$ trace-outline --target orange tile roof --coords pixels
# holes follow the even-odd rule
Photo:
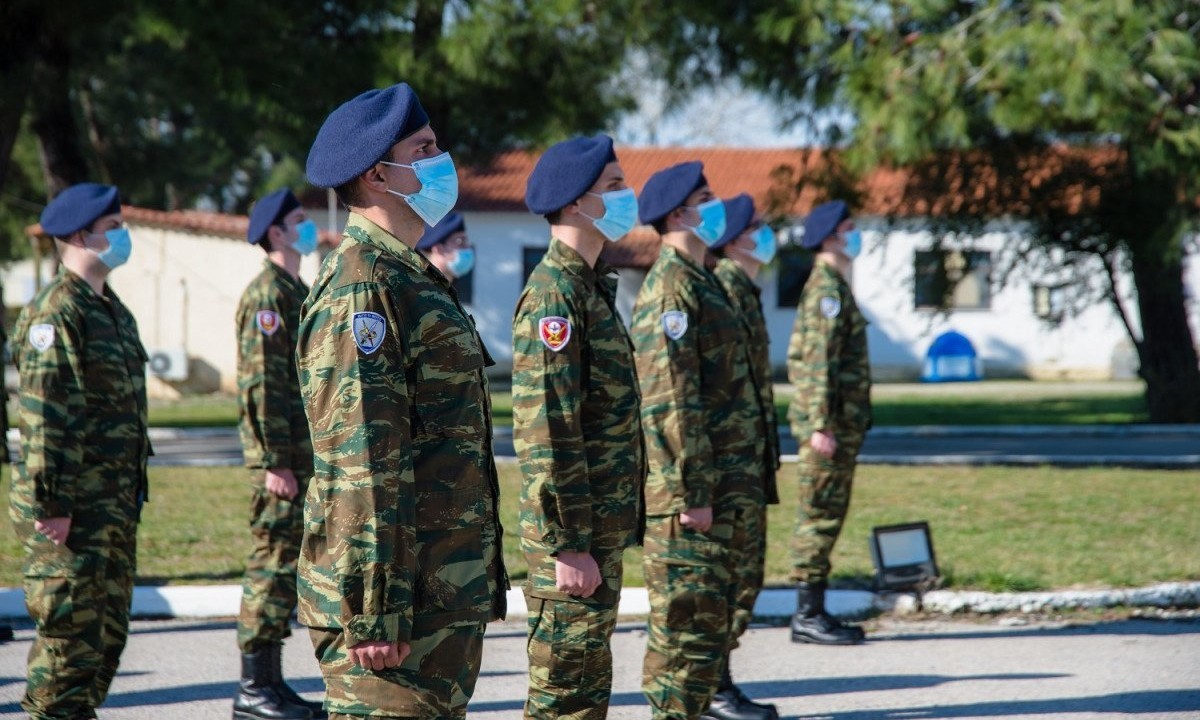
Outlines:
[[[247,233],[249,220],[248,216],[193,210],[163,211],[122,204],[122,215],[127,222],[153,227],[231,238],[244,239]],[[321,229],[318,236],[322,244],[336,245],[340,238],[338,234]],[[39,223],[27,227],[25,231],[27,235],[35,237],[46,237],[45,233]]]

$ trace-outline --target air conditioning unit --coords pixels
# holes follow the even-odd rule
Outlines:
[[[149,353],[148,368],[151,374],[165,381],[185,381],[188,377],[188,356],[185,348],[179,347],[177,348],[167,348],[151,349]]]

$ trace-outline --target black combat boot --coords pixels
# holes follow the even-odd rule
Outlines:
[[[792,641],[831,645],[850,645],[862,643],[866,635],[860,627],[844,625],[825,612],[825,583],[808,584],[803,582],[798,584],[797,611],[791,621],[791,633]]]
[[[264,650],[271,653],[270,667],[272,674],[272,683],[277,693],[288,703],[306,708],[310,711],[314,720],[326,720],[327,714],[322,702],[307,700],[297,694],[286,682],[283,677],[281,662],[282,664],[281,654],[282,644],[278,643],[269,646]]]
[[[271,667],[271,652],[265,648],[256,652],[242,655],[242,675],[237,696],[234,701],[232,716],[234,720],[309,720],[313,714],[305,707],[291,704],[282,697],[273,684],[274,676]]]
[[[755,702],[748,697],[733,683],[727,658],[717,691],[714,695],[709,707],[701,716],[702,720],[778,720],[779,716],[775,705]]]

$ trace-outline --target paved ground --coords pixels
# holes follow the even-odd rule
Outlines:
[[[1178,720],[1200,717],[1200,620],[1132,620],[1107,623],[1011,625],[1002,620],[980,623],[888,620],[872,626],[871,642],[862,647],[830,648],[791,644],[784,628],[753,628],[734,657],[734,672],[747,692],[778,704],[783,717],[816,720],[898,720],[912,718],[1035,718],[1039,720],[1075,720],[1129,717]],[[229,622],[137,621],[112,697],[100,715],[105,720],[177,719],[192,720],[227,717],[237,670],[233,623]],[[485,644],[485,662],[469,717],[485,720],[520,717],[526,670],[523,624],[494,625]],[[617,663],[611,719],[649,718],[640,690],[640,666],[645,640],[640,624],[624,624],[613,639]],[[24,662],[32,632],[27,626],[18,628],[17,640],[0,646],[0,717],[18,717]],[[286,672],[300,691],[315,698],[323,687],[303,629],[285,647]]]

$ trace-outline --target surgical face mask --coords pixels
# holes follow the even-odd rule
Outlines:
[[[297,240],[292,247],[301,255],[306,255],[311,253],[316,250],[318,243],[318,229],[314,222],[309,218],[298,223],[295,228],[298,236]]]
[[[695,226],[688,226],[691,231],[709,248],[720,239],[724,233],[726,226],[724,203],[719,197],[694,207],[700,217],[700,223]]]
[[[475,251],[471,248],[459,248],[448,264],[448,270],[455,278],[459,278],[463,277],[471,272],[475,263]]]
[[[854,259],[861,253],[862,247],[862,236],[861,231],[856,229],[843,232],[843,237],[846,243],[845,254],[848,258]]]
[[[769,263],[775,257],[777,248],[776,238],[773,229],[768,225],[764,224],[754,231],[751,236],[755,243],[755,247],[750,253],[750,255],[765,265]]]
[[[97,258],[110,269],[114,269],[126,263],[131,255],[132,248],[131,237],[128,229],[123,227],[105,231],[104,236],[108,242],[108,248],[97,253]]]
[[[604,214],[598,218],[594,218],[581,211],[584,216],[592,220],[597,229],[609,240],[614,242],[619,240],[631,231],[637,225],[638,209],[637,198],[632,187],[621,190],[610,191],[600,194],[590,192],[586,194],[602,198],[605,210]]]
[[[411,164],[404,164],[385,161],[379,161],[385,165],[412,169],[422,187],[415,193],[407,195],[390,189],[386,191],[404,199],[428,226],[433,226],[450,212],[457,200],[459,190],[457,173],[452,159],[449,153],[443,153],[435,157],[416,161]]]

